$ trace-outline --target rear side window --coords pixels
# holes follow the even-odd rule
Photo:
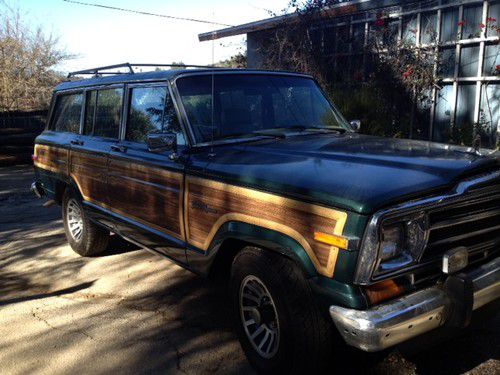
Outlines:
[[[122,105],[123,89],[111,89],[99,90],[97,93],[97,105],[95,113],[94,135],[97,136],[109,138],[118,138],[119,134],[120,118]]]
[[[80,93],[76,94],[61,95],[57,97],[56,102],[52,129],[61,132],[66,132],[79,133],[81,110],[82,110],[83,94]]]

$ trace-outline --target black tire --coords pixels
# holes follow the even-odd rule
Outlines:
[[[67,240],[73,250],[81,256],[94,256],[100,254],[106,250],[108,244],[110,232],[90,221],[86,215],[83,209],[80,197],[70,189],[67,189],[63,197],[62,208],[62,214],[65,232]],[[70,210],[74,213],[79,210],[81,217],[81,230],[72,233],[72,226],[71,222],[75,222],[75,216],[67,210]]]
[[[300,269],[290,260],[278,254],[255,247],[245,247],[234,259],[231,272],[231,296],[233,304],[233,314],[236,331],[243,349],[251,365],[261,373],[315,373],[325,373],[331,360],[333,337],[333,325],[327,318],[326,314],[322,314],[313,296],[311,288]],[[262,296],[256,312],[246,304],[252,304],[252,299],[240,299],[241,295],[247,295],[257,286],[260,281],[266,288],[260,290],[267,290],[275,307],[272,311],[276,312],[277,319],[268,323],[268,328],[279,327],[278,331],[279,343],[274,355],[268,358],[259,353],[258,346],[263,345],[261,352],[271,350],[271,339],[262,345],[268,330],[257,336],[253,345],[249,336],[256,333],[258,328],[248,334],[243,323],[256,320],[265,325],[263,316],[267,314],[262,303]],[[248,327],[260,327],[251,323]],[[246,309],[244,314],[242,306]]]

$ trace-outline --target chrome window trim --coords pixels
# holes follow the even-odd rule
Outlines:
[[[428,210],[455,203],[469,198],[474,197],[474,193],[468,194],[473,187],[480,188],[483,184],[493,182],[500,179],[500,170],[488,173],[460,181],[449,193],[411,201],[386,209],[376,212],[371,218],[367,226],[361,243],[359,255],[354,278],[354,283],[360,285],[370,285],[376,282],[407,273],[417,268],[424,267],[435,262],[417,263],[403,268],[374,279],[375,268],[377,263],[380,228],[381,224],[386,220],[392,218],[397,218],[423,211],[427,214]],[[480,192],[477,196],[481,196]]]

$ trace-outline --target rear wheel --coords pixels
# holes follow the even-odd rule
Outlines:
[[[85,256],[90,256],[97,255],[105,251],[107,247],[109,239],[109,232],[103,228],[90,221],[84,212],[81,200],[73,191],[67,190],[64,195],[62,205],[62,213],[66,237],[73,250],[80,255]]]
[[[326,370],[331,353],[332,341],[332,325],[320,311],[313,296],[310,286],[302,273],[290,259],[255,247],[246,247],[234,258],[231,275],[231,293],[233,302],[235,326],[243,349],[249,361],[260,373],[320,373]]]

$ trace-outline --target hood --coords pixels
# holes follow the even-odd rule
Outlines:
[[[363,214],[369,214],[385,206],[448,188],[466,176],[490,170],[500,169],[500,154],[489,151],[479,155],[467,148],[428,142],[375,137],[349,133],[341,135],[332,134],[295,136],[283,139],[265,140],[251,143],[220,146],[214,149],[215,156],[208,158],[199,154],[193,157],[193,167],[209,177],[226,180],[231,183],[241,184],[329,206],[341,208]]]

